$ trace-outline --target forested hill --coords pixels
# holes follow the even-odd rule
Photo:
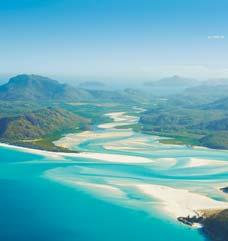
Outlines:
[[[0,87],[0,100],[57,100],[61,101],[62,100],[74,100],[89,99],[90,95],[85,91],[80,89],[80,90],[66,84],[62,84],[55,80],[45,77],[37,75],[32,75],[22,74],[11,78],[8,82]]]
[[[57,102],[76,101],[97,102],[95,101],[107,102],[130,103],[128,104],[138,103],[142,101],[144,102],[148,100],[148,96],[145,96],[145,93],[140,92],[140,91],[128,88],[124,90],[107,89],[91,88],[82,88],[83,86],[76,87],[71,85],[61,83],[55,80],[45,77],[38,75],[21,74],[11,78],[9,80],[7,83],[0,86],[0,101],[35,101],[33,102],[42,101],[53,101]],[[94,82],[85,83],[86,86],[94,84]],[[95,82],[96,86],[100,82]]]
[[[50,107],[27,113],[18,116],[10,117],[5,117],[0,119],[0,140],[4,142],[23,145],[28,146],[29,142],[33,142],[34,140],[42,138],[49,137],[55,134],[67,131],[76,131],[76,128],[85,128],[88,124],[88,120],[84,118],[80,117],[76,115],[71,112],[64,110],[60,108],[52,108]]]
[[[197,105],[179,105],[175,102],[170,102],[167,100],[167,104],[164,103],[159,106],[155,106],[150,109],[146,112],[141,114],[140,122],[142,126],[143,131],[147,133],[156,134],[163,136],[167,136],[174,137],[174,139],[169,141],[172,143],[177,143],[181,144],[186,143],[192,145],[199,145],[206,146],[212,148],[224,149],[228,149],[228,109],[225,107],[226,99],[214,102],[210,104],[201,105],[195,106]],[[182,103],[188,102],[188,98],[186,101],[183,98]]]

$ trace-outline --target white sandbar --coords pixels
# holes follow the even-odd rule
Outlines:
[[[136,184],[137,188],[143,193],[159,200],[162,202],[162,208],[165,212],[170,214],[176,218],[179,217],[183,217],[192,216],[196,215],[197,211],[208,209],[223,209],[228,208],[228,203],[220,201],[217,201],[201,194],[193,193],[187,190],[183,189],[178,189],[166,186],[149,184]]]

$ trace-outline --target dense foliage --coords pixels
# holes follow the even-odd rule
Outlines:
[[[201,99],[197,104],[197,99],[194,99],[195,93],[192,93],[192,97],[195,102],[190,104],[189,99],[181,99],[181,101],[176,101],[177,96],[171,96],[166,101],[162,100],[154,105],[147,111],[142,114],[140,120],[144,131],[148,133],[154,133],[167,136],[174,137],[179,139],[182,138],[184,143],[201,145],[213,148],[228,149],[228,110],[224,105],[223,109],[221,105],[215,105],[215,103],[224,102],[224,99],[218,100],[214,102],[202,105]],[[172,143],[176,143],[176,139],[169,141]],[[205,103],[208,99],[204,99]]]
[[[1,125],[0,133],[0,137],[13,140],[23,139],[21,140],[28,139],[32,139],[41,137],[49,134],[55,131],[65,129],[71,129],[76,127],[83,123],[85,124],[86,120],[71,113],[62,109],[48,108],[39,110],[14,117],[5,117],[0,119],[0,127]]]
[[[203,223],[204,227],[203,228],[203,232],[205,232],[210,239],[216,241],[227,241],[228,233],[228,209],[226,209],[224,210],[215,212],[212,214],[207,216]]]

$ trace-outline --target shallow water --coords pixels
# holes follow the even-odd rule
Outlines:
[[[7,148],[0,147],[0,210],[0,240],[26,240],[42,241],[46,240],[61,241],[115,241],[136,241],[141,240],[164,241],[168,240],[177,241],[201,241],[206,240],[199,230],[190,228],[178,222],[166,213],[162,212],[160,207],[161,203],[157,200],[139,191],[133,184],[142,183],[165,185],[172,187],[187,189],[194,192],[206,195],[217,200],[227,201],[225,196],[217,188],[226,184],[228,180],[227,151],[221,151],[205,149],[194,149],[184,146],[161,145],[157,138],[133,132],[131,137],[123,138],[112,138],[84,141],[73,148],[91,152],[117,154],[121,154],[125,156],[141,156],[149,159],[149,163],[130,163],[112,162],[74,157],[66,157],[56,160],[51,157],[46,157]],[[98,131],[107,133],[110,129]],[[203,165],[204,160],[207,164]]]

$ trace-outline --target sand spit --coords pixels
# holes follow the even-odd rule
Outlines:
[[[72,134],[69,134],[58,140],[54,142],[53,143],[57,146],[65,148],[69,148],[68,149],[72,147],[80,144],[85,141],[96,139],[115,138],[124,138],[132,136],[132,132],[130,131],[120,131],[104,132],[100,132],[84,131],[84,132]]]
[[[175,217],[176,218],[180,217],[195,216],[198,211],[206,209],[223,209],[228,208],[228,202],[217,201],[206,196],[200,194],[194,193],[184,189],[178,189],[166,186],[149,184],[137,184],[136,186],[139,190],[145,194],[157,199],[161,201],[162,209],[167,213]]]
[[[228,161],[214,160],[207,159],[191,158],[190,160],[185,167],[191,168],[194,167],[201,167],[206,166],[204,167],[209,166],[207,167],[216,166],[228,166]]]
[[[40,150],[22,147],[10,145],[8,144],[0,143],[0,146],[25,152],[39,155],[46,156],[53,159],[62,159],[65,157],[85,158],[87,159],[98,160],[113,163],[126,163],[124,164],[131,163],[137,164],[144,163],[151,163],[154,161],[152,160],[144,157],[134,156],[125,155],[113,154],[97,153],[91,152],[71,153],[57,152],[53,152]]]

